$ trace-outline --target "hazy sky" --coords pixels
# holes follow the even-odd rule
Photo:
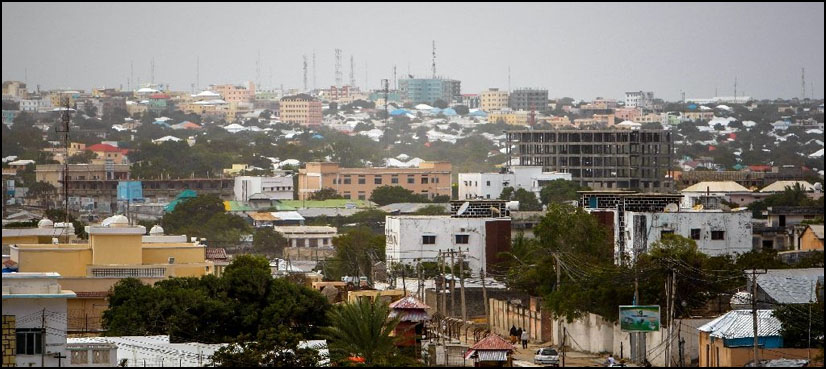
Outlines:
[[[127,87],[131,61],[134,65],[134,84],[150,80],[150,59],[155,59],[155,81],[169,83],[174,90],[189,90],[196,77],[196,57],[200,57],[200,85],[256,80],[256,55],[260,50],[262,86],[302,87],[302,55],[306,54],[310,63],[308,82],[312,88],[312,52],[316,52],[318,88],[334,83],[334,48],[343,49],[342,72],[345,84],[349,81],[351,54],[355,59],[355,84],[378,89],[381,78],[391,78],[394,63],[401,78],[409,72],[422,77],[431,75],[431,41],[436,40],[437,74],[461,80],[463,93],[476,93],[488,87],[508,88],[508,65],[511,69],[511,87],[544,87],[552,97],[568,96],[587,99],[599,96],[621,98],[626,90],[651,90],[665,99],[678,99],[682,90],[689,97],[704,97],[732,95],[735,75],[738,81],[738,93],[760,98],[793,97],[801,95],[801,67],[805,67],[807,97],[813,82],[815,98],[824,96],[824,4],[761,3],[751,4],[515,4],[511,3],[313,4],[218,4],[196,3],[170,4],[2,4],[2,80],[27,80],[32,89],[38,84],[43,88]]]

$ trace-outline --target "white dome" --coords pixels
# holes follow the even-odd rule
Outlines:
[[[44,218],[40,220],[37,225],[38,228],[49,228],[54,226],[53,222],[47,218]]]
[[[124,227],[129,225],[128,218],[122,215],[114,215],[114,216],[104,219],[101,226],[108,227]]]
[[[159,225],[154,225],[151,229],[149,233],[151,235],[164,235],[164,229]]]

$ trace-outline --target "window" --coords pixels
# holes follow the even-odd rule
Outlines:
[[[701,230],[696,228],[690,230],[690,238],[693,240],[700,240],[701,234]]]
[[[16,340],[17,348],[16,353],[19,355],[33,355],[42,354],[43,346],[42,338],[43,339],[42,330],[37,328],[21,328],[16,330]]]
[[[343,181],[344,184],[351,184],[351,179],[349,175],[348,176],[344,176]]]
[[[711,239],[714,240],[724,240],[725,238],[725,231],[711,231]]]
[[[364,200],[366,199],[366,195],[365,192],[361,191],[359,191],[358,194],[358,199],[360,200]]]
[[[358,184],[365,184],[366,182],[365,176],[363,175],[359,175],[358,178]]]
[[[101,364],[108,363],[109,361],[109,350],[93,350],[93,363],[97,364]]]
[[[669,234],[674,234],[674,231],[672,230],[662,230],[661,233],[661,237],[663,237]]]
[[[455,238],[455,243],[458,244],[468,244],[469,242],[469,235],[456,235]]]
[[[351,194],[350,192],[344,192],[343,197],[346,199],[352,199]]]
[[[71,363],[74,364],[88,364],[88,351],[86,350],[72,350],[71,353]]]
[[[408,175],[407,179],[407,183],[410,184],[414,184],[415,182],[415,180],[414,175]]]
[[[399,183],[399,179],[397,175],[393,175],[391,178],[391,184],[397,184]]]
[[[490,186],[490,184],[491,186],[490,181],[486,181],[486,186]]]
[[[435,242],[436,236],[432,235],[426,235],[422,236],[422,243],[425,244],[435,244]]]
[[[374,184],[381,185],[382,183],[382,177],[377,175],[377,176],[374,177]]]
[[[428,177],[422,177],[421,180],[421,184],[428,184]]]

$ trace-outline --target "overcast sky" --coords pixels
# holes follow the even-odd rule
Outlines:
[[[738,81],[738,93],[760,98],[801,96],[801,67],[805,68],[807,97],[813,82],[815,98],[824,96],[824,4],[765,4],[514,4],[510,3],[404,4],[239,4],[184,3],[180,4],[2,4],[2,80],[27,80],[32,90],[38,83],[42,89],[58,88],[127,87],[131,61],[135,68],[133,85],[150,80],[150,60],[155,59],[155,82],[169,83],[174,90],[189,90],[196,77],[196,57],[200,57],[200,85],[256,81],[256,55],[260,50],[262,87],[302,87],[302,54],[310,61],[308,81],[312,88],[312,52],[316,52],[317,88],[334,84],[334,48],[343,49],[342,72],[345,84],[349,81],[351,54],[355,60],[355,80],[358,87],[379,88],[381,78],[392,78],[393,65],[397,66],[399,79],[408,73],[423,77],[431,75],[431,41],[436,40],[437,74],[461,80],[463,93],[477,93],[489,87],[507,88],[509,65],[512,87],[547,87],[550,96],[589,99],[599,96],[621,99],[624,91],[649,90],[666,99],[678,99],[682,90],[689,97],[701,97],[732,96],[735,76]]]

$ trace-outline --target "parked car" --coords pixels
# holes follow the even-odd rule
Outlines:
[[[557,350],[553,348],[541,348],[536,351],[534,358],[534,364],[546,365],[559,366],[559,355]]]

